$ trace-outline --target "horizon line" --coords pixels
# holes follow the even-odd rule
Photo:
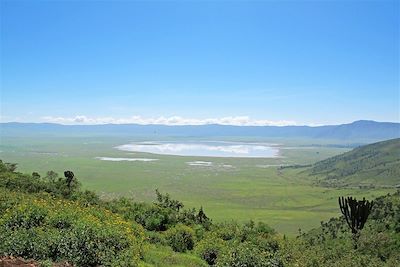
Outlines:
[[[152,123],[138,123],[133,122],[117,123],[113,122],[95,123],[67,123],[55,122],[41,121],[37,122],[31,121],[0,121],[0,124],[46,124],[64,126],[90,126],[123,125],[149,126],[163,126],[172,127],[179,126],[177,127],[188,126],[222,126],[245,127],[313,127],[332,126],[336,126],[352,124],[358,122],[388,123],[396,124],[400,124],[400,122],[386,121],[379,121],[364,119],[352,121],[351,122],[332,124],[298,124],[276,125],[252,125],[248,124],[244,125],[232,124],[212,123],[194,124],[174,124]]]

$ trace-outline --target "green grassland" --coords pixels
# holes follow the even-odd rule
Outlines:
[[[203,207],[209,217],[216,221],[235,219],[242,222],[252,220],[266,222],[280,232],[291,235],[297,233],[299,227],[304,230],[318,226],[321,221],[338,215],[337,197],[343,195],[352,195],[356,197],[365,197],[371,199],[395,190],[384,188],[365,189],[351,188],[326,188],[315,185],[315,177],[311,177],[301,168],[289,168],[280,170],[277,165],[308,164],[348,151],[350,148],[326,146],[309,146],[315,141],[309,140],[269,140],[269,142],[283,145],[279,158],[262,159],[258,158],[230,158],[186,157],[127,152],[116,150],[115,146],[127,143],[134,140],[121,137],[79,137],[63,138],[59,137],[33,138],[22,138],[2,137],[0,158],[6,162],[18,162],[19,171],[30,173],[37,170],[43,176],[49,169],[61,173],[65,170],[72,170],[85,188],[97,191],[103,198],[111,198],[123,195],[131,197],[138,201],[153,201],[155,196],[154,192],[157,187],[162,192],[169,192],[173,198],[183,201],[187,207]],[[160,159],[152,162],[115,162],[98,160],[94,157],[135,157]],[[187,162],[198,160],[214,162],[212,167],[196,166],[189,166]],[[332,142],[325,140],[320,144],[331,144]],[[136,138],[135,140],[148,140],[145,138]],[[233,165],[226,168],[222,165]]]
[[[361,185],[368,186],[400,186],[400,138],[397,138],[360,147],[346,153],[338,155],[316,163],[311,170],[311,174],[326,177],[320,182],[326,185],[341,186]]]

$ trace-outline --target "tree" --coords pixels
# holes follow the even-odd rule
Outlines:
[[[163,208],[169,208],[178,212],[179,212],[180,209],[184,207],[183,203],[177,200],[171,199],[169,194],[168,193],[164,195],[159,192],[157,188],[156,191],[157,199],[158,203],[156,204]]]
[[[201,206],[199,211],[197,215],[197,218],[198,222],[202,224],[203,223],[207,221],[209,221],[209,219],[206,215],[203,210],[203,207]]]
[[[203,207],[201,206],[199,211],[197,215],[196,216],[196,221],[200,224],[207,229],[209,229],[211,222],[210,218],[208,218],[203,210]]]
[[[74,177],[74,173],[71,171],[65,171],[64,174],[68,188],[71,188],[71,185],[73,181]]]

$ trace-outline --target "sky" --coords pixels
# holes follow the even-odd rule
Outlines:
[[[400,122],[399,69],[399,1],[177,1],[36,1],[0,0],[1,29],[0,50],[1,121],[50,122],[69,124],[125,123],[196,124],[214,123],[240,125],[314,125],[348,123],[360,119]]]

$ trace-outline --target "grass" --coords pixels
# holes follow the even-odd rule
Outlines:
[[[366,185],[395,186],[399,184],[400,170],[400,138],[397,138],[360,147],[349,152],[318,162],[311,170],[311,174],[315,174],[326,177],[324,183],[334,184],[361,185]]]
[[[308,147],[314,141],[298,140],[285,143],[285,140],[270,140],[271,143],[282,143],[291,149],[282,149],[280,158],[271,159],[184,157],[138,153],[132,154],[114,149],[115,146],[127,143],[132,140],[126,138],[96,137],[80,137],[62,138],[58,137],[38,138],[20,138],[2,137],[0,158],[7,162],[19,162],[19,171],[28,172],[38,171],[43,176],[47,170],[53,170],[61,174],[65,170],[72,170],[85,188],[96,190],[105,198],[109,198],[122,195],[129,196],[140,201],[153,201],[155,196],[154,192],[157,187],[162,192],[169,192],[173,198],[181,200],[188,207],[203,207],[207,215],[215,221],[235,219],[242,222],[250,220],[264,221],[281,232],[290,235],[296,234],[299,228],[306,230],[318,226],[321,221],[340,214],[337,205],[337,197],[343,195],[363,196],[369,199],[393,191],[389,189],[338,189],[313,186],[313,180],[301,169],[285,169],[280,171],[275,167],[266,165],[292,164],[307,164],[348,151],[350,149],[331,147]],[[153,162],[118,162],[102,161],[94,158],[99,156],[108,157],[139,157],[160,159]],[[214,167],[189,166],[186,162],[198,160],[214,162]],[[224,163],[233,166],[232,168],[221,167]]]
[[[157,266],[168,267],[179,267],[183,266],[192,267],[204,267],[209,266],[205,262],[198,257],[194,255],[187,253],[181,253],[175,252],[169,247],[163,246],[151,245],[145,252],[143,262],[138,266],[143,267]]]

